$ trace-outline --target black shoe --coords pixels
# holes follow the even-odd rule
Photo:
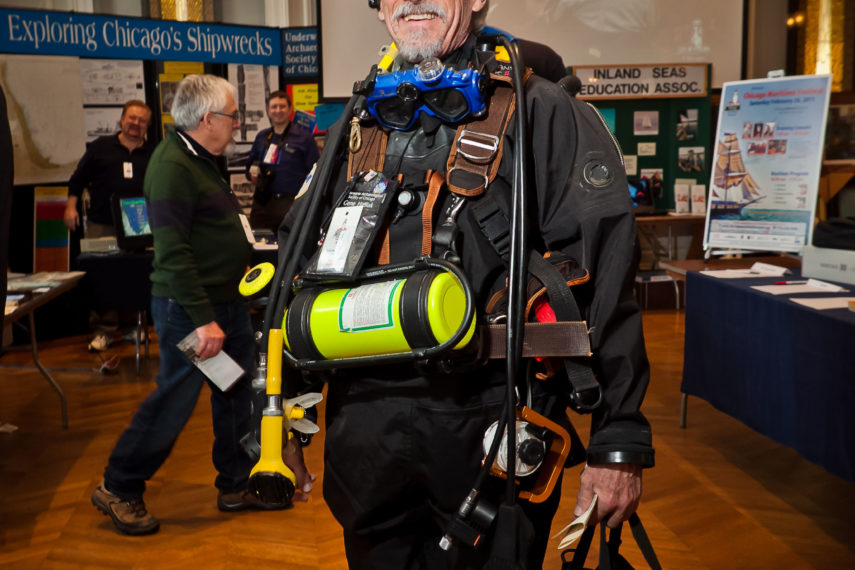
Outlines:
[[[290,507],[292,504],[270,504],[264,502],[254,494],[248,491],[231,493],[219,493],[217,501],[218,509],[223,512],[233,512],[247,510],[282,510]]]

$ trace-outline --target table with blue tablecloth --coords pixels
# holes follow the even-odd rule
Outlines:
[[[775,295],[751,289],[755,285],[768,285],[784,279],[793,280],[800,276],[721,279],[690,271],[686,277],[685,348],[682,392],[702,399],[761,433],[794,449],[805,458],[848,480],[855,481],[855,313],[846,308],[818,310],[795,303],[792,298],[855,296],[854,292]]]

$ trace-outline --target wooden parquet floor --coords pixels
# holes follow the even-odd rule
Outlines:
[[[214,472],[210,458],[210,405],[204,396],[166,463],[150,483],[146,498],[150,510],[163,521],[159,534],[136,538],[121,536],[89,502],[111,448],[143,398],[150,392],[157,365],[156,352],[135,377],[132,346],[126,343],[115,348],[123,358],[118,375],[68,371],[54,372],[69,400],[70,428],[61,429],[58,398],[36,370],[0,369],[0,422],[18,426],[14,433],[0,433],[0,568],[232,568],[346,569],[339,529],[321,497],[323,432],[307,450],[307,460],[319,477],[311,500],[284,512],[219,513],[215,506]],[[690,398],[688,430],[678,428],[679,388],[682,365],[683,314],[675,311],[646,311],[644,331],[654,374],[643,409],[653,424],[658,467],[645,473],[643,502],[639,511],[665,569],[750,569],[855,568],[855,485],[836,477],[699,400]],[[74,337],[40,345],[42,361],[51,368],[95,367],[99,358],[85,352],[86,338]],[[579,472],[576,468],[565,477],[563,503],[553,527],[559,528],[571,520]],[[637,568],[646,567],[627,532],[622,551]],[[2,364],[29,364],[30,352],[14,350],[3,355]],[[559,553],[552,549],[544,568],[560,568]]]

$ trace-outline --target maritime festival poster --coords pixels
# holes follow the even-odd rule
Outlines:
[[[810,243],[816,205],[831,86],[831,75],[812,75],[732,82],[723,85],[711,173],[710,189],[705,230],[705,247],[767,251],[797,251]]]

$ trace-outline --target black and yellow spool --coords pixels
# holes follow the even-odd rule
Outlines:
[[[244,275],[239,284],[239,292],[243,297],[250,298],[256,298],[262,295],[273,278],[275,274],[275,267],[272,263],[264,262],[253,267]]]

